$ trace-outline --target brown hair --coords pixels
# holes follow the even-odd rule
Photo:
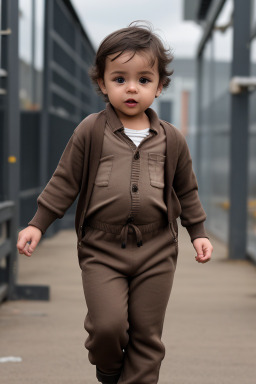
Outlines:
[[[112,33],[105,38],[100,45],[96,54],[95,62],[90,71],[90,76],[93,82],[96,86],[97,91],[102,95],[102,93],[98,85],[97,80],[104,77],[106,59],[109,55],[117,53],[117,55],[111,60],[113,61],[116,59],[126,51],[131,51],[133,54],[130,59],[139,51],[149,53],[150,63],[153,67],[156,59],[158,60],[159,81],[162,83],[164,88],[167,88],[171,80],[170,77],[173,73],[173,70],[169,70],[168,66],[173,59],[170,49],[165,48],[163,43],[160,38],[153,31],[151,26],[148,22],[146,25],[138,25],[137,22],[133,22],[126,28],[120,29]],[[106,96],[105,98],[106,102],[108,99]]]

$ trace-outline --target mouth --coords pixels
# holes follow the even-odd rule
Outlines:
[[[136,106],[138,102],[136,100],[132,99],[127,99],[125,102],[125,104],[131,107]]]

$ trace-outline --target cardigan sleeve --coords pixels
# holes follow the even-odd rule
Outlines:
[[[28,224],[36,227],[40,229],[43,234],[56,218],[61,218],[75,200],[80,190],[83,172],[84,158],[84,145],[82,141],[78,136],[75,130],[68,143],[63,153],[56,169],[50,180],[40,195],[37,200],[38,208],[34,217]]]
[[[188,146],[184,136],[180,131],[176,131],[179,145],[178,146],[178,160],[173,182],[173,187],[181,205],[181,215],[180,213],[181,224],[187,229],[192,242],[195,238],[204,237],[208,238],[204,226],[204,222],[206,218],[206,214],[199,199],[198,192],[198,185],[195,174],[192,167],[192,161]]]

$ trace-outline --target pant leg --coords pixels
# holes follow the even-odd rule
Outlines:
[[[129,327],[129,342],[126,350],[123,368],[118,384],[156,384],[158,381],[160,366],[165,354],[165,348],[161,340],[162,333],[165,314],[171,290],[176,265],[178,246],[170,243],[171,235],[168,228],[167,228],[143,242],[143,247],[141,247],[134,263],[134,269],[135,273],[131,280],[129,290],[128,315]]]
[[[85,319],[85,328],[89,335],[86,340],[85,345],[89,352],[88,355],[89,361],[97,367],[100,371],[109,375],[120,373],[122,367],[124,356],[124,350],[128,344],[129,336],[128,331],[129,327],[128,318],[128,280],[124,270],[127,263],[123,256],[117,254],[120,252],[124,255],[120,246],[120,238],[118,243],[114,241],[113,235],[89,228],[83,241],[82,246],[78,248],[78,253],[80,265],[82,272],[82,278],[84,291],[88,312]],[[112,241],[103,241],[110,240],[108,236],[112,236]]]

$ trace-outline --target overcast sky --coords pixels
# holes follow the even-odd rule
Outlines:
[[[72,3],[84,28],[93,44],[96,50],[100,43],[107,35],[116,30],[128,26],[132,21],[139,20],[147,20],[152,24],[156,33],[159,34],[166,45],[171,48],[174,58],[195,58],[197,49],[202,33],[202,28],[196,22],[183,20],[183,6],[184,0],[156,0],[152,1],[146,0],[129,0],[128,2],[113,0],[71,0]],[[19,0],[20,17],[19,36],[19,55],[29,63],[31,59],[31,40],[32,36],[31,23],[31,0]],[[36,67],[41,70],[43,63],[43,42],[44,0],[36,0]],[[215,58],[219,60],[230,60],[232,52],[232,30],[230,27],[225,34],[218,32],[214,32],[214,46]],[[227,0],[218,20],[218,24],[227,23],[230,19],[233,4],[232,0]]]
[[[176,57],[194,57],[198,41],[201,35],[201,27],[195,23],[190,21],[183,21],[183,0],[156,0],[152,1],[144,0],[131,0],[127,1],[107,0],[92,0],[88,1],[82,0],[72,0],[73,5],[96,49],[103,38],[115,30],[128,26],[132,21],[139,20],[146,20],[152,23],[155,30],[172,49],[173,53]]]

